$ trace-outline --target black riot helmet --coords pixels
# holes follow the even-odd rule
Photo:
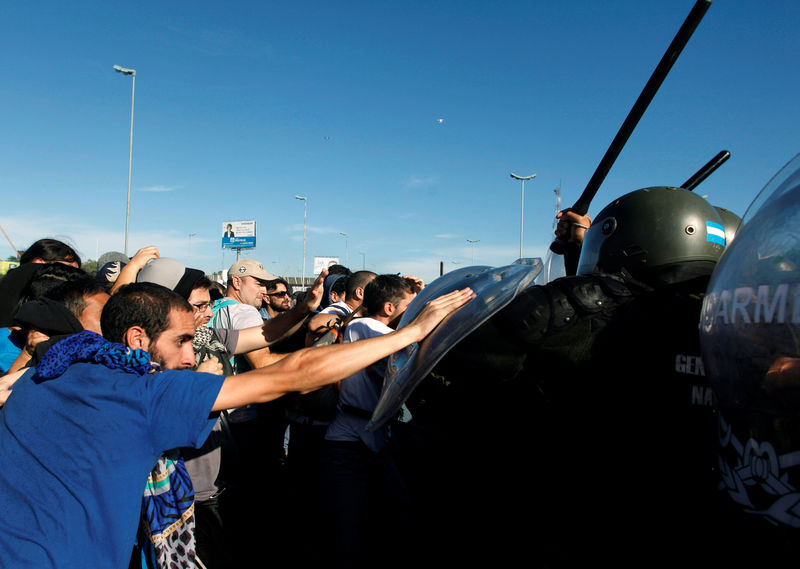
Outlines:
[[[737,233],[735,241],[722,257],[712,275],[704,300],[700,329],[702,360],[718,406],[719,462],[724,486],[731,499],[750,520],[764,523],[771,533],[790,532],[796,544],[800,525],[800,362],[800,193],[800,158],[799,154],[771,180],[749,208]]]
[[[625,269],[638,278],[658,270],[686,263],[705,264],[709,273],[725,248],[725,231],[722,220],[716,209],[703,198],[687,190],[673,187],[651,187],[630,192],[613,201],[598,214],[584,238],[577,273],[586,274],[597,272],[612,273]]]

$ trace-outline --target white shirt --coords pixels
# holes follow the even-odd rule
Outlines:
[[[371,414],[380,399],[386,362],[385,358],[343,380],[340,388],[337,412],[326,433],[326,440],[351,441],[361,440],[372,450],[377,452],[385,445],[388,432],[386,427],[368,432],[364,430],[368,422],[368,417],[358,416],[343,410],[342,405],[351,406]],[[394,331],[384,324],[372,318],[365,317],[352,321],[345,329],[343,342],[352,342],[389,333]]]

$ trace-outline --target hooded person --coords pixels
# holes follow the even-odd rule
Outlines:
[[[103,307],[109,298],[101,286],[87,275],[85,277],[64,282],[51,290],[45,295],[24,302],[16,309],[14,317],[20,335],[25,337],[25,348],[11,367],[0,398],[3,405],[8,397],[15,381],[26,368],[36,366],[50,348],[59,341],[84,330],[91,330],[100,334],[100,315]]]
[[[335,274],[329,274],[324,283],[324,293],[323,298],[320,304],[319,310],[324,309],[338,300],[333,300],[331,297],[331,290],[334,284],[341,279],[346,279],[348,275],[339,273]]]
[[[16,282],[14,296],[4,299],[8,306],[12,306],[12,327],[8,339],[23,348],[15,354],[15,359],[7,366],[7,371],[11,372],[30,365],[29,361],[34,352],[37,343],[47,339],[51,334],[42,334],[43,327],[33,325],[22,328],[16,320],[19,309],[30,301],[47,296],[69,284],[76,283],[71,293],[76,297],[68,306],[76,318],[86,306],[82,302],[83,295],[91,296],[102,291],[85,271],[66,264],[58,263],[30,263],[21,267],[35,267],[27,280]],[[41,310],[37,315],[28,313],[28,317],[35,318],[47,317]],[[64,305],[69,304],[63,296],[53,297]],[[56,329],[58,337],[70,332]],[[49,347],[54,342],[49,342],[43,345]],[[99,323],[95,328],[99,333]]]
[[[0,327],[5,328],[0,339],[0,367],[4,370],[10,369],[10,365],[19,354],[23,346],[19,337],[12,337],[11,328],[15,326],[13,319],[14,312],[19,304],[19,298],[22,291],[43,265],[54,263],[69,265],[79,269],[81,265],[80,257],[72,247],[58,240],[46,238],[34,242],[20,257],[20,265],[7,273],[0,281]]]

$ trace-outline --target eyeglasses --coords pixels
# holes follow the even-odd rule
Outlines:
[[[281,292],[269,293],[266,295],[271,297],[273,296],[281,298],[289,295],[288,291],[279,291]]]
[[[192,305],[198,312],[202,312],[210,308],[211,304],[210,302],[204,302],[202,303],[196,304],[192,304]]]

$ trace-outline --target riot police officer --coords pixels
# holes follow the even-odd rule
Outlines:
[[[440,536],[444,528],[465,547],[464,558],[507,556],[513,559],[529,549],[533,566],[572,566],[601,560],[627,565],[697,558],[698,545],[707,558],[713,557],[705,532],[714,522],[714,413],[698,343],[698,324],[703,292],[725,245],[725,227],[717,210],[701,197],[680,188],[653,187],[626,194],[602,209],[585,235],[576,274],[528,288],[450,351],[407,401],[428,451],[424,470],[438,482],[427,486],[425,521],[435,520]]]

